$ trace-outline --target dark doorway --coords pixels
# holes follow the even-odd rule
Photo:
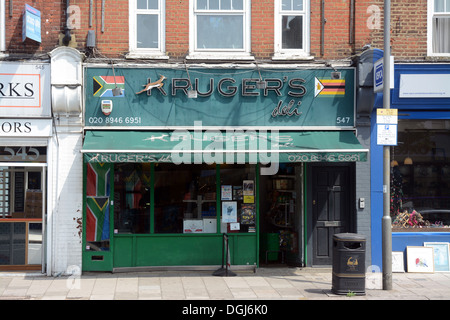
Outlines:
[[[352,205],[354,198],[354,164],[337,164],[333,165],[323,164],[315,164],[310,166],[308,172],[308,188],[310,191],[308,197],[308,250],[309,254],[308,265],[317,266],[327,266],[332,264],[333,235],[337,233],[348,232],[352,232],[354,228],[353,224],[355,211]]]

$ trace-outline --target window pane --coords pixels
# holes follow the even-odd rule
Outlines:
[[[137,0],[137,9],[147,9],[147,0]]]
[[[294,0],[293,5],[293,10],[297,10],[302,11],[303,9],[303,0]]]
[[[157,10],[158,8],[158,4],[159,0],[148,0],[148,9],[150,9]]]
[[[392,163],[391,182],[391,210],[393,224],[397,227],[416,227],[421,225],[423,229],[413,229],[417,231],[423,231],[427,227],[450,227],[450,170],[447,157],[450,153],[450,120],[399,120],[398,127],[398,146],[394,147],[391,156],[391,160],[396,160],[396,163]],[[405,158],[410,158],[412,162],[405,162]],[[416,213],[420,214],[420,218],[413,215]]]
[[[445,17],[433,18],[433,53],[450,53],[450,18]]]
[[[199,15],[197,18],[197,49],[243,49],[243,17],[240,15],[231,15],[227,16],[223,15]]]
[[[137,48],[158,48],[158,15],[143,15],[137,14]]]
[[[292,7],[291,0],[282,0],[282,10],[292,10]]]
[[[114,208],[114,228],[119,233],[150,233],[150,190],[151,186],[150,175],[150,164],[116,164],[114,170],[114,199],[115,203]]]
[[[231,8],[231,0],[221,0],[221,10],[230,10]]]
[[[243,0],[232,0],[232,9],[235,10],[243,10]]]
[[[42,264],[42,223],[29,223],[28,238],[28,264]]]
[[[211,166],[205,165],[187,165],[159,164],[155,168],[155,233],[206,233],[217,233],[216,205],[216,170],[215,165]]]
[[[303,37],[303,16],[282,16],[282,49],[302,49]]]
[[[220,171],[221,195],[221,206],[222,210],[221,225],[221,232],[255,232],[256,222],[256,204],[255,165],[233,165],[233,168],[229,169],[222,167]]]
[[[219,0],[209,0],[209,10],[218,10],[219,8]]]
[[[197,0],[197,9],[202,10],[206,10],[207,8],[207,0]]]
[[[445,6],[444,0],[435,0],[434,3],[434,8],[435,12],[444,12],[445,8],[444,6]]]

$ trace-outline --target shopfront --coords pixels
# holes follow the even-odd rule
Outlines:
[[[162,69],[114,67],[101,68],[87,67],[85,71],[85,124],[83,150],[84,172],[83,270],[117,270],[121,268],[174,267],[219,267],[223,260],[223,235],[227,234],[231,265],[251,269],[271,261],[304,265],[313,258],[306,259],[307,248],[314,240],[318,245],[312,245],[318,257],[329,238],[322,229],[337,231],[350,231],[355,218],[352,212],[354,197],[355,162],[366,161],[368,151],[360,145],[355,135],[354,86],[354,70],[350,68],[340,70],[338,79],[331,69],[298,70],[166,68]],[[341,210],[353,215],[341,220],[338,213],[328,224],[321,216],[334,210],[316,209],[330,192],[338,199],[345,199],[347,207]],[[307,189],[314,190],[318,197],[307,196]],[[265,79],[265,88],[258,86]]]
[[[50,65],[46,63],[15,63],[1,62],[0,67],[0,91],[3,97],[0,101],[0,216],[0,270],[45,270],[45,232],[48,189],[47,184],[47,175],[49,162],[48,149],[52,135],[52,121],[50,115]]]
[[[392,230],[392,251],[401,252],[406,258],[408,246],[417,246],[421,247],[429,243],[450,243],[450,169],[448,157],[450,150],[450,93],[448,87],[448,81],[450,77],[450,69],[448,64],[395,64],[395,88],[392,95],[392,108],[398,109],[398,144],[391,147],[391,208]],[[380,155],[379,151],[372,147],[372,156]]]

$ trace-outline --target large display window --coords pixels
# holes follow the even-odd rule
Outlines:
[[[43,226],[42,221],[46,206],[45,198],[46,182],[45,176],[46,158],[46,147],[19,147],[0,147],[0,268],[14,266],[26,266],[41,265],[42,259]]]
[[[398,146],[392,147],[391,154],[391,211],[393,226],[396,231],[407,231],[413,228],[417,231],[450,231],[450,159],[450,120],[399,120],[398,129]]]

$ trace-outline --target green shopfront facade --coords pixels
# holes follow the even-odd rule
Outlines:
[[[304,69],[196,68],[177,67],[153,68],[146,66],[115,66],[113,71],[110,66],[85,67],[85,125],[83,150],[84,168],[83,271],[110,271],[132,268],[180,267],[219,268],[223,260],[223,234],[228,235],[231,266],[253,268],[272,261],[311,266],[314,252],[324,246],[312,243],[328,241],[317,227],[321,223],[312,194],[320,194],[318,179],[323,166],[333,177],[347,171],[345,187],[348,203],[343,210],[350,213],[344,222],[323,223],[334,232],[354,231],[355,224],[352,206],[354,195],[355,163],[366,161],[368,150],[362,147],[355,135],[355,77],[353,68],[341,68],[339,80],[331,77],[332,69]],[[261,79],[266,81],[265,89],[258,86]]]

